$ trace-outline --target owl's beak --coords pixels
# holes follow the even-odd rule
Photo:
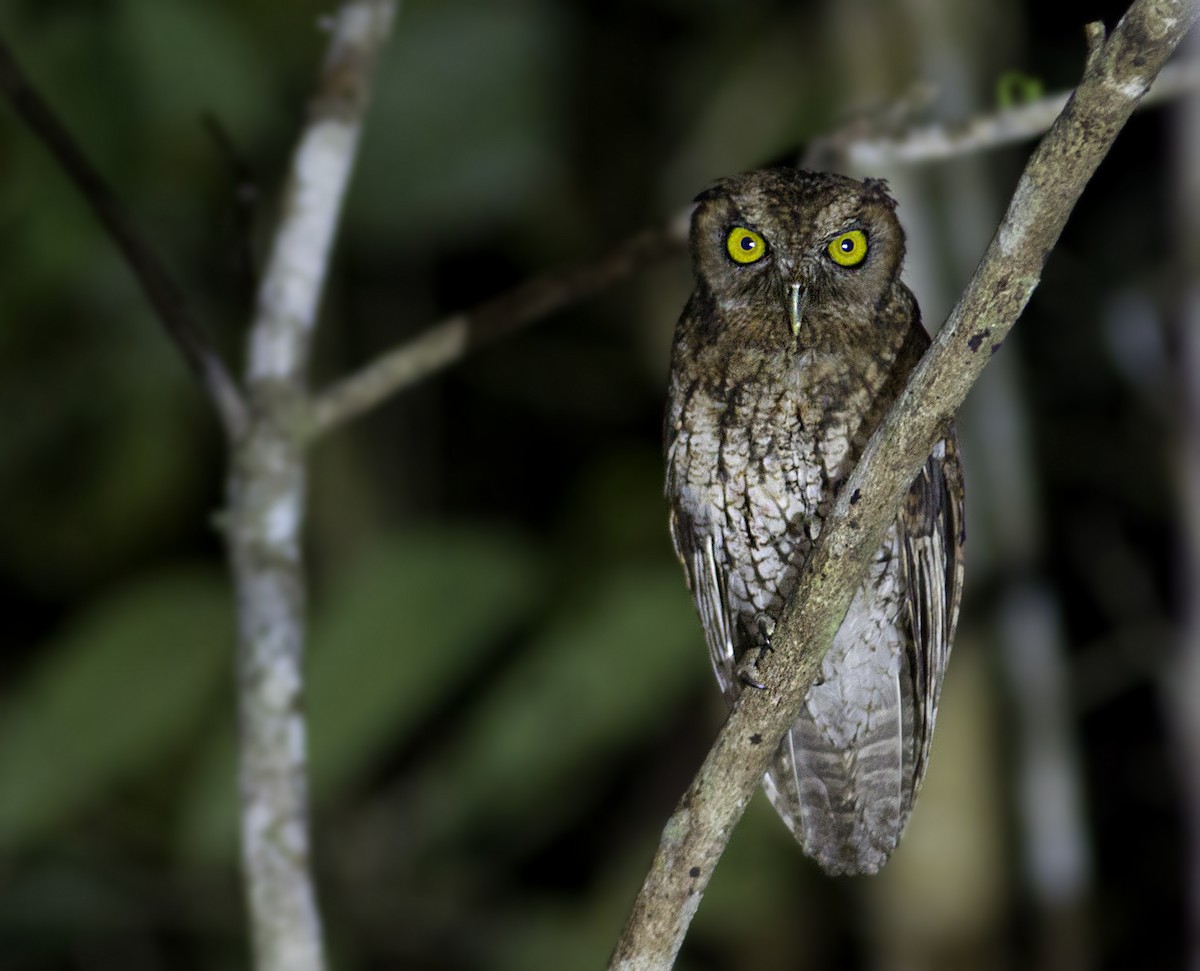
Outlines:
[[[791,329],[794,337],[798,337],[801,327],[803,314],[808,298],[807,288],[798,282],[793,282],[788,285],[788,301]]]

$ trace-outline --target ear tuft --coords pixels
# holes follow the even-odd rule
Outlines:
[[[885,179],[877,178],[868,178],[863,180],[863,185],[868,194],[872,195],[877,200],[884,203],[893,211],[896,207],[896,201],[890,193],[888,184]]]

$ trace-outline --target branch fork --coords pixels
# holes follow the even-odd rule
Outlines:
[[[331,20],[329,52],[293,164],[248,343],[245,388],[240,389],[172,280],[104,182],[0,42],[0,89],[78,187],[124,256],[165,327],[211,398],[230,442],[229,510],[224,522],[238,598],[243,856],[258,970],[322,971],[325,963],[319,914],[309,866],[305,732],[301,703],[305,596],[301,536],[305,496],[305,446],[313,439],[464,355],[469,350],[627,277],[654,258],[682,251],[688,213],[630,239],[605,260],[548,274],[470,313],[456,315],[314,397],[307,390],[308,357],[335,231],[360,136],[372,68],[395,14],[396,0],[344,0]],[[821,147],[865,168],[884,158],[918,162],[1001,144],[1044,130],[1051,112],[1062,112],[1029,161],[1003,222],[961,300],[873,438],[838,499],[806,571],[772,636],[774,651],[760,690],[744,692],[663,832],[661,845],[609,966],[622,969],[669,968],[725,845],[811,683],[873,552],[921,463],[1026,304],[1077,197],[1119,131],[1196,17],[1198,0],[1136,0],[1108,39],[1101,24],[1087,25],[1087,65],[1077,91],[979,119],[958,133],[932,125],[897,137],[831,136]],[[1194,62],[1168,69],[1150,97],[1167,97],[1200,83],[1200,66]]]

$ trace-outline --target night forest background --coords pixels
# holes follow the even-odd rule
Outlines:
[[[480,350],[322,441],[312,454],[307,533],[311,589],[310,726],[317,877],[334,967],[583,970],[606,961],[666,818],[712,740],[724,710],[667,532],[659,436],[672,328],[691,286],[687,259],[673,250],[618,286]],[[1135,115],[1084,195],[1026,312],[959,416],[969,508],[966,595],[926,785],[901,849],[878,879],[830,880],[803,857],[760,793],[716,872],[680,958],[681,969],[1177,968],[1198,952],[1189,930],[1188,790],[1200,768],[1188,755],[1181,659],[1190,625],[1184,445],[1195,436],[1179,327],[1187,228],[1175,199],[1176,107]],[[225,447],[205,399],[72,185],[4,104],[0,108],[0,969],[238,969],[250,963],[236,859],[232,597],[218,529]],[[637,231],[672,218],[712,177],[796,158],[809,140],[855,120],[884,133],[918,120],[955,122],[1077,81],[1087,20],[1117,21],[1125,3],[811,2],[405,0],[382,66],[326,299],[311,379],[318,388],[390,347],[545,270],[602,256]],[[0,26],[15,53],[143,226],[232,361],[239,358],[280,181],[323,50],[323,3],[252,0],[5,0]],[[888,177],[910,236],[907,278],[935,330],[983,252],[1032,143],[860,175]],[[933,87],[925,107],[897,112],[919,83]]]

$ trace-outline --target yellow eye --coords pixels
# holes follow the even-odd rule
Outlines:
[[[741,227],[736,227],[730,231],[726,241],[727,254],[738,264],[747,264],[755,262],[764,256],[767,249],[765,240],[761,235],[751,230]]]
[[[866,234],[859,230],[852,230],[838,236],[830,242],[827,248],[827,252],[832,259],[841,266],[852,267],[862,262],[866,255],[868,247]]]

